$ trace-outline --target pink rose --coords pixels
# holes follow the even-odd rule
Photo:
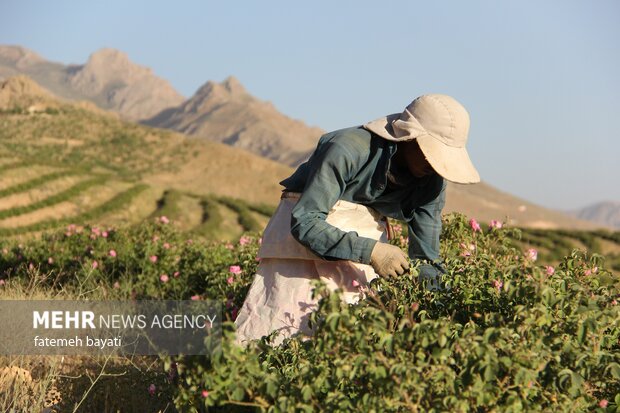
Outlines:
[[[114,257],[118,256],[117,255],[116,251],[113,249],[109,251],[109,256]]]
[[[491,220],[490,224],[490,228],[493,229],[501,229],[503,225],[502,222],[501,222],[497,220]]]
[[[234,280],[232,276],[231,276],[227,278],[227,282],[230,286],[231,285],[234,283]]]
[[[178,278],[180,274],[179,271],[175,271],[173,274],[174,277],[177,278]]]
[[[243,246],[249,244],[250,242],[250,238],[245,236],[242,236],[239,240],[239,244]]]
[[[236,275],[240,274],[242,271],[240,267],[241,266],[235,265],[229,267],[229,272]]]
[[[160,280],[165,283],[167,283],[169,280],[169,276],[167,274],[163,274],[160,276]]]
[[[547,276],[548,275],[553,275],[555,271],[554,267],[552,266],[545,266]]]
[[[94,269],[98,268],[98,263],[95,259],[92,263],[92,268]]]
[[[106,238],[108,237],[108,233],[107,231],[103,231],[101,235],[102,237]]]
[[[207,398],[209,394],[210,393],[206,390],[202,390],[201,394],[203,398]]]
[[[190,297],[191,300],[196,301],[201,299],[200,295],[194,295]]]
[[[493,280],[492,285],[493,283],[493,287],[500,291],[503,286],[503,282],[500,280]]]
[[[604,399],[602,399],[599,403],[599,407],[604,408],[606,408],[608,405],[608,400]]]
[[[536,249],[531,248],[527,250],[525,255],[527,259],[532,261],[536,261],[538,252],[537,251]]]
[[[149,258],[152,263],[156,263],[158,259],[158,257],[154,255],[152,256],[149,257]]]
[[[476,232],[481,232],[481,228],[479,223],[473,218],[471,220],[470,218],[469,224],[473,231]]]
[[[165,249],[169,249],[170,248],[170,244],[166,242],[163,244],[163,248]]]

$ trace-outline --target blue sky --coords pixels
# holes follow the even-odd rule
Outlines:
[[[220,81],[230,75],[236,76],[252,94],[275,105],[283,113],[327,130],[347,127],[402,110],[414,97],[426,93],[445,93],[453,96],[467,107],[472,121],[468,150],[483,179],[502,190],[551,208],[569,209],[604,200],[620,200],[620,1],[479,1],[318,1],[308,2],[272,1],[190,1],[180,2],[136,1],[30,1],[4,0],[0,5],[0,44],[17,44],[31,49],[50,60],[65,63],[84,63],[92,52],[106,46],[125,51],[135,63],[150,67],[188,98],[207,80]]]

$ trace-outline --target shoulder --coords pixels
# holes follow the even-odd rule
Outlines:
[[[326,145],[342,151],[348,152],[348,154],[356,157],[360,156],[367,157],[370,151],[372,136],[371,132],[364,129],[360,126],[355,126],[334,131],[326,134],[321,137],[319,144]]]

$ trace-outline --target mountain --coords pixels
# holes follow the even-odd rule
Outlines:
[[[176,107],[166,109],[152,118],[142,122],[151,126],[176,130],[186,134],[219,142],[243,149],[276,161],[292,166],[300,164],[316,146],[319,137],[324,133],[321,129],[309,127],[299,120],[294,120],[280,113],[271,103],[262,101],[249,94],[236,78],[230,76],[221,83],[209,81],[200,88],[192,97]]]
[[[90,55],[88,61],[82,65],[66,65],[48,61],[32,51],[19,46],[0,46],[0,80],[21,74],[26,75],[58,97],[73,100],[89,100],[104,109],[115,111],[130,120],[137,120],[151,117],[166,108],[180,104],[185,99],[169,83],[153,74],[151,69],[132,63],[126,54],[115,49],[103,48]]]
[[[249,94],[237,79],[230,77],[220,83],[208,81],[187,101],[166,81],[156,76],[151,69],[132,63],[126,54],[114,49],[104,48],[93,53],[84,65],[66,65],[48,61],[30,50],[19,46],[0,46],[0,80],[21,74],[26,75],[56,96],[75,101],[90,101],[102,109],[114,111],[127,120],[140,121],[149,126],[171,129],[190,135],[244,149],[264,157],[292,166],[300,164],[314,148],[319,137],[323,133],[322,129],[309,127],[301,121],[292,119],[280,113],[271,103],[260,100]]]
[[[580,219],[591,221],[614,228],[620,229],[620,202],[607,201],[594,204],[575,211],[571,211],[570,214]]]

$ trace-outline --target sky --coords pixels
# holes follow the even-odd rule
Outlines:
[[[467,149],[483,180],[501,190],[547,207],[568,210],[607,200],[620,202],[620,2],[614,0],[424,1],[241,1],[66,1],[1,0],[0,5],[0,44],[21,45],[49,60],[67,64],[84,64],[92,52],[107,46],[126,52],[134,63],[148,67],[188,98],[208,80],[222,81],[230,75],[236,76],[249,92],[260,99],[272,102],[282,113],[328,131],[356,125],[402,110],[417,96],[431,92],[452,95],[469,111],[471,124]]]

